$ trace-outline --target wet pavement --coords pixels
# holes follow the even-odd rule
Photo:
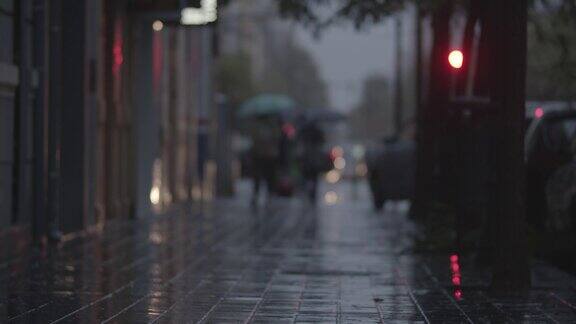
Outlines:
[[[413,225],[406,218],[404,205],[391,206],[382,214],[372,213],[365,188],[344,183],[322,190],[329,191],[316,209],[296,199],[288,200],[279,199],[256,211],[249,209],[247,191],[241,190],[238,199],[220,200],[202,207],[182,208],[171,213],[151,219],[111,223],[101,234],[75,238],[56,249],[41,252],[4,253],[0,260],[0,322],[21,323],[316,323],[576,323],[576,278],[538,261],[534,266],[534,288],[523,296],[495,298],[488,293],[489,278],[485,272],[469,266],[456,255],[416,255],[411,252]]]

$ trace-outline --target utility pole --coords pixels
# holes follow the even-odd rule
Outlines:
[[[48,44],[49,58],[48,65],[51,67],[49,71],[49,98],[48,102],[49,106],[48,112],[49,118],[48,124],[49,131],[48,150],[49,154],[48,167],[47,222],[47,233],[50,238],[59,239],[60,224],[59,220],[61,212],[61,117],[62,95],[62,72],[61,67],[62,47],[61,0],[50,1],[48,6],[49,14],[49,27]]]
[[[422,82],[423,78],[422,71],[423,73],[422,58],[422,19],[423,13],[419,3],[416,4],[415,27],[415,33],[416,31],[415,40],[415,47],[416,51],[415,55],[416,79],[416,104],[417,116],[419,113],[421,108],[422,102]]]
[[[213,135],[213,121],[214,115],[213,108],[212,79],[213,49],[212,45],[213,33],[213,29],[211,25],[198,27],[199,39],[199,61],[198,92],[198,105],[197,118],[198,122],[197,133],[197,139],[198,151],[197,149],[198,176],[202,190],[202,200],[207,194],[206,190],[210,189],[211,185],[209,177],[207,177],[208,169],[213,147],[212,143],[214,143],[211,135]]]
[[[34,106],[35,110],[33,122],[34,124],[34,136],[33,143],[34,151],[33,155],[35,159],[34,166],[34,211],[32,219],[32,228],[33,238],[36,243],[39,243],[41,238],[46,234],[47,219],[46,216],[50,213],[47,210],[47,191],[48,158],[48,132],[49,84],[48,79],[49,73],[48,69],[49,18],[49,4],[40,0],[34,0],[33,4],[34,10],[34,33],[33,40],[36,45],[34,48],[34,65],[39,69],[39,84],[37,92],[37,96]]]

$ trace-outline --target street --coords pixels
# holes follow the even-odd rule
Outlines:
[[[0,323],[576,323],[576,0],[446,0],[424,1],[392,0],[1,0],[0,5],[0,297]]]
[[[278,198],[257,210],[250,210],[248,183],[240,183],[237,198],[221,199],[203,206],[179,207],[164,215],[148,219],[111,222],[105,230],[70,238],[59,247],[41,251],[26,250],[11,257],[3,255],[0,264],[0,318],[12,323],[303,323],[565,323],[576,321],[576,279],[543,263],[536,262],[533,267],[533,286],[528,295],[495,297],[488,292],[489,276],[454,255],[425,255],[413,253],[412,246],[416,227],[407,219],[407,206],[389,204],[383,214],[373,212],[368,201],[368,190],[360,183],[356,189],[349,181],[333,185],[324,184],[321,193],[331,192],[314,208],[297,198],[291,199]],[[455,269],[460,279],[454,282]]]

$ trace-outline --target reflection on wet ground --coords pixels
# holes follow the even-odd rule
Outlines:
[[[487,293],[487,275],[470,267],[456,255],[415,255],[411,253],[411,234],[415,231],[402,209],[392,206],[382,215],[370,211],[366,190],[362,188],[357,192],[347,183],[324,188],[324,200],[315,208],[297,200],[278,200],[256,211],[250,209],[246,192],[241,191],[237,200],[219,200],[209,205],[176,211],[171,215],[133,222],[115,223],[98,236],[78,238],[46,254],[25,253],[14,257],[4,256],[0,260],[0,322],[29,323],[75,323],[80,322],[129,323],[187,323],[191,322],[224,323],[252,322],[263,323],[325,322],[330,323],[389,323],[416,322],[567,323],[576,321],[576,282],[574,278],[544,264],[535,264],[535,289],[523,297],[494,298]]]

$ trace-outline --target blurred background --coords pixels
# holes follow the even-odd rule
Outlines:
[[[247,190],[249,179],[261,177],[273,195],[295,200],[307,195],[324,204],[338,203],[338,191],[322,187],[344,181],[369,188],[370,195],[356,197],[378,211],[399,200],[407,213],[425,225],[421,249],[441,248],[474,251],[489,257],[507,237],[496,232],[501,215],[513,215],[503,228],[522,228],[518,245],[572,270],[575,247],[576,179],[572,162],[576,125],[576,24],[574,1],[530,1],[525,22],[527,42],[515,48],[490,23],[490,14],[498,11],[481,1],[438,1],[427,4],[416,1],[357,2],[353,1],[303,1],[237,0],[231,1],[195,0],[1,0],[0,9],[0,239],[15,237],[15,245],[23,246],[32,241],[59,240],[84,230],[106,231],[108,222],[161,215],[181,203],[205,203]],[[262,154],[276,162],[270,171],[264,158],[255,162],[253,151],[263,147],[271,148]],[[277,144],[255,144],[277,136]]]

